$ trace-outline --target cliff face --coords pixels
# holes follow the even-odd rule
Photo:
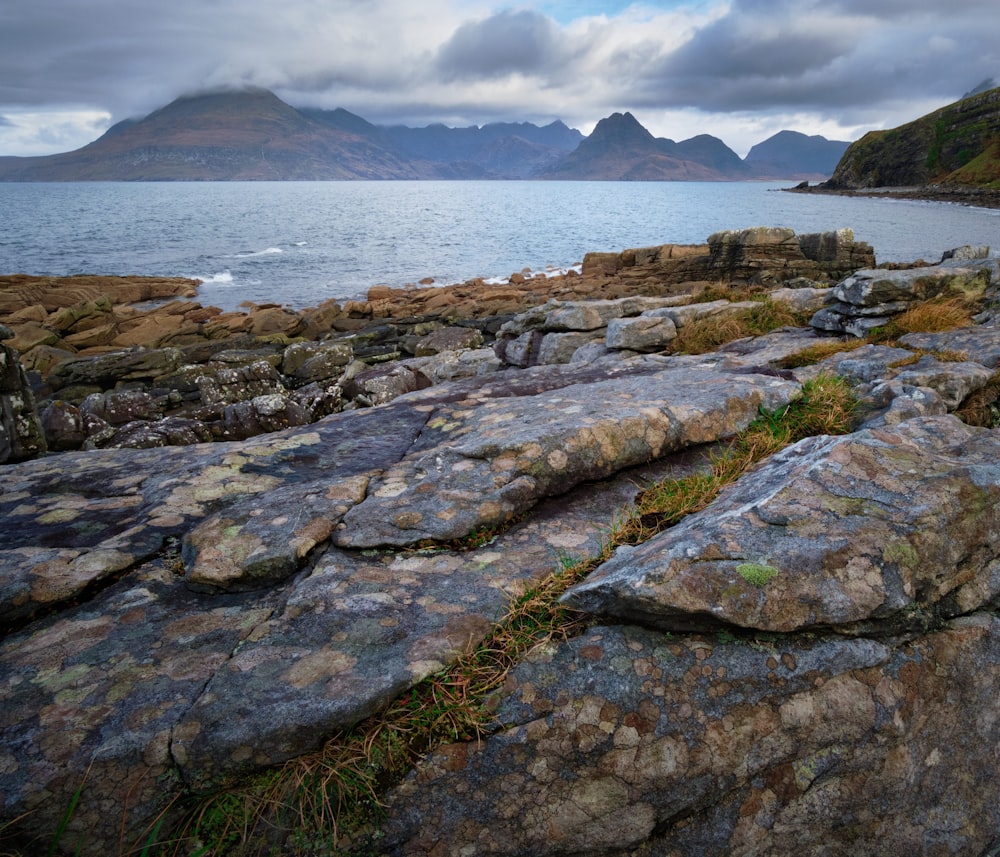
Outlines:
[[[1000,182],[1000,87],[967,98],[892,130],[872,132],[850,145],[825,187],[831,190],[846,190],[885,187],[905,187],[935,184],[987,187],[997,187]]]

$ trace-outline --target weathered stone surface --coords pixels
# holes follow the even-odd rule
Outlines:
[[[359,399],[367,406],[373,406],[385,404],[400,396],[429,385],[425,377],[413,370],[410,366],[401,363],[365,370],[355,375],[344,383],[344,391],[350,398]]]
[[[249,401],[257,397],[282,392],[284,389],[278,373],[270,362],[263,360],[256,360],[246,365],[235,367],[224,366],[198,377],[196,382],[198,386],[202,402],[209,405],[218,404],[226,405]]]
[[[415,356],[420,357],[432,356],[445,351],[453,351],[469,349],[477,349],[483,345],[483,338],[482,333],[474,328],[452,327],[444,327],[422,337],[417,341],[414,352]]]
[[[980,613],[951,623],[911,644],[889,646],[869,640],[784,638],[770,642],[731,642],[696,636],[675,640],[635,627],[599,627],[565,645],[540,648],[511,674],[498,713],[502,731],[480,744],[454,744],[434,752],[390,798],[378,848],[385,855],[496,855],[565,854],[622,857],[725,857],[762,854],[815,854],[874,857],[895,853],[985,855],[995,847],[1000,818],[996,796],[996,695],[1000,690],[1000,620]]]
[[[943,362],[926,354],[914,363],[900,368],[893,377],[897,381],[917,387],[927,387],[937,392],[948,409],[953,411],[971,394],[985,387],[992,377],[994,373],[978,362]]]
[[[349,342],[344,341],[320,342],[295,342],[283,352],[281,369],[283,373],[305,383],[335,379],[341,375],[344,367],[350,363],[353,358],[353,350]]]
[[[990,603],[1000,591],[965,590],[970,581],[986,579],[1000,566],[1000,438],[992,430],[970,429],[953,417],[934,417],[838,438],[810,438],[778,454],[721,495],[708,510],[689,517],[669,531],[633,548],[620,548],[615,556],[563,597],[568,605],[604,616],[638,621],[664,628],[688,628],[707,618],[739,627],[784,633],[821,627],[849,632],[870,631],[876,622],[891,630],[925,611],[951,610],[941,602],[960,604],[965,613]]]
[[[545,333],[539,345],[537,361],[540,365],[562,364],[571,362],[575,353],[590,342],[599,341],[591,332],[569,332],[560,333]]]
[[[561,388],[555,394],[510,398],[471,409],[462,402],[440,409],[424,431],[421,449],[387,471],[375,484],[364,502],[347,513],[334,538],[338,546],[358,548],[413,544],[426,539],[454,539],[480,527],[500,525],[529,509],[540,499],[686,446],[731,436],[749,423],[761,407],[773,409],[789,401],[798,390],[798,384],[775,377],[746,375],[732,376],[706,370],[650,373],[648,364],[636,363],[631,377],[622,369],[624,377]]]
[[[492,348],[480,348],[471,350],[455,351],[445,351],[431,357],[417,358],[406,361],[406,365],[426,378],[433,384],[439,384],[464,378],[486,375],[499,371],[503,365]]]
[[[96,385],[109,388],[120,381],[148,381],[176,370],[183,362],[183,352],[176,348],[166,348],[117,352],[90,357],[84,357],[66,361],[57,365],[49,375],[49,383],[56,390],[75,385]]]
[[[900,339],[901,344],[911,348],[933,351],[949,351],[963,354],[968,360],[972,360],[993,370],[1000,368],[1000,329],[993,325],[985,326],[978,325],[937,333],[927,333],[907,334]]]
[[[389,797],[381,831],[358,847],[365,854],[657,855],[950,853],[978,857],[996,847],[999,760],[995,754],[1000,560],[996,435],[941,415],[991,374],[1000,351],[992,312],[968,330],[907,338],[902,348],[863,348],[793,372],[776,367],[820,338],[814,330],[787,329],[730,344],[715,354],[631,357],[607,353],[602,333],[610,317],[691,318],[666,281],[685,265],[705,271],[706,248],[621,253],[603,286],[585,277],[497,288],[378,290],[347,312],[329,306],[313,320],[342,339],[288,345],[286,337],[206,340],[249,328],[251,316],[178,308],[179,332],[201,325],[197,339],[169,349],[78,358],[56,380],[68,403],[99,393],[80,420],[90,445],[181,443],[259,430],[348,408],[320,421],[236,442],[62,454],[4,466],[0,502],[0,830],[26,855],[49,843],[83,781],[63,846],[86,857],[143,849],[148,825],[179,792],[199,793],[305,752],[388,703],[480,641],[517,593],[572,558],[596,556],[613,518],[648,480],[705,469],[712,447],[671,455],[668,450],[731,434],[765,408],[782,407],[807,377],[841,369],[863,398],[863,429],[843,439],[814,438],[749,472],[707,511],[663,535],[664,556],[678,538],[693,549],[649,585],[675,593],[664,612],[627,605],[577,640],[551,642],[516,669],[494,701],[498,733],[438,751]],[[401,364],[420,387],[374,409],[343,397],[343,387],[371,367],[348,355],[406,353],[444,323],[413,311],[439,299],[451,314],[467,300],[521,311],[528,293],[558,300],[515,320],[535,359],[552,343],[593,336],[592,362],[505,369],[491,349],[448,351]],[[201,403],[196,377],[265,363],[282,389],[227,406]],[[112,425],[136,389],[170,416]],[[517,513],[486,545],[457,552],[439,541],[480,531]],[[810,287],[797,262],[759,276]],[[914,355],[917,346],[966,352],[966,364]],[[74,432],[74,413],[52,401],[53,421]],[[301,368],[335,354],[330,378]],[[49,312],[33,303],[17,312],[44,326]],[[605,297],[590,315],[575,288]],[[141,317],[116,305],[119,330]],[[488,341],[505,319],[476,322]],[[439,540],[433,550],[410,543],[427,532]]]
[[[558,556],[587,556],[599,549],[609,509],[631,501],[642,475],[625,476],[539,507],[534,515],[478,551],[367,555],[330,550],[305,574],[273,590],[275,568],[293,568],[363,489],[368,474],[387,467],[418,434],[428,415],[417,408],[391,406],[341,415],[310,428],[245,443],[64,456],[35,471],[13,464],[4,487],[4,520],[21,526],[3,530],[5,567],[12,558],[31,566],[32,598],[52,604],[76,598],[82,585],[144,544],[149,557],[188,531],[184,549],[191,568],[184,575],[175,556],[152,560],[119,583],[93,593],[85,604],[29,626],[0,643],[4,816],[30,810],[29,831],[52,831],[92,762],[96,782],[84,792],[69,829],[85,832],[85,854],[101,854],[158,812],[179,780],[196,787],[313,749],[334,729],[352,724],[477,642],[504,609],[511,592],[554,569]],[[223,580],[241,551],[250,553],[241,582]],[[74,509],[73,513],[49,517],[47,510]]]

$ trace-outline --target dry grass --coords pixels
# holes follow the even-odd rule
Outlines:
[[[725,312],[692,321],[680,328],[678,335],[671,344],[671,349],[679,353],[698,354],[711,352],[730,342],[747,337],[761,335],[785,326],[803,326],[808,320],[785,304],[765,298],[756,302],[755,307],[733,312]]]
[[[818,342],[790,356],[779,362],[778,368],[792,369],[815,364],[835,354],[848,352],[870,344],[867,340],[853,337],[849,339],[831,339]]]
[[[1000,427],[1000,385],[1000,372],[994,374],[984,387],[968,396],[953,413],[969,425],[990,428]]]

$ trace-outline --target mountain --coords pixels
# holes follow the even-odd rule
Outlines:
[[[884,187],[921,187],[933,185],[943,188],[1000,188],[1000,88],[994,88],[963,99],[892,130],[870,132],[847,148],[830,179],[820,187],[827,190],[854,190]]]
[[[246,89],[237,91],[219,91],[180,98],[140,120],[131,120],[115,125],[99,139],[75,152],[36,158],[0,158],[0,178],[8,181],[147,180],[254,180],[405,179],[439,177],[432,164],[422,164],[397,153],[357,129],[331,126],[299,112],[266,90]]]
[[[845,141],[833,141],[817,135],[811,136],[785,129],[751,148],[744,161],[759,176],[770,175],[776,177],[827,177],[831,175],[850,143]]]
[[[742,166],[740,159],[720,141],[706,135],[679,144],[665,138],[656,138],[636,120],[632,113],[615,113],[597,123],[594,131],[577,148],[541,174],[540,178],[553,179],[644,181],[653,180],[724,180],[736,177],[727,167],[733,165],[737,172]],[[731,160],[723,153],[723,149],[731,155]],[[694,158],[704,158],[704,163]]]
[[[440,124],[419,128],[377,126],[346,110],[296,109],[265,89],[213,91],[182,97],[143,118],[119,122],[98,139],[77,151],[41,157],[0,157],[0,181],[55,181],[445,179],[715,180],[758,178],[813,178],[830,174],[815,168],[816,151],[829,141],[781,132],[803,140],[798,147],[783,146],[780,159],[743,161],[724,142],[705,133],[680,142],[654,137],[629,113],[616,113],[600,121],[588,137],[558,121],[540,127],[530,123],[496,123],[453,129]]]
[[[385,129],[386,136],[397,148],[413,157],[440,163],[459,163],[472,165],[482,169],[485,176],[496,175],[514,178],[531,178],[567,153],[573,151],[585,137],[577,130],[569,128],[559,120],[541,127],[528,123],[492,123],[480,127],[450,128],[438,123],[422,128],[411,128],[404,126],[391,126]]]

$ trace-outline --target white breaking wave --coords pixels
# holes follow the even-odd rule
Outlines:
[[[248,258],[269,255],[280,254],[284,252],[280,247],[269,247],[260,251],[235,254],[234,258]]]
[[[198,276],[194,278],[201,280],[203,285],[228,285],[233,283],[233,277],[230,271],[227,269],[209,276]]]

